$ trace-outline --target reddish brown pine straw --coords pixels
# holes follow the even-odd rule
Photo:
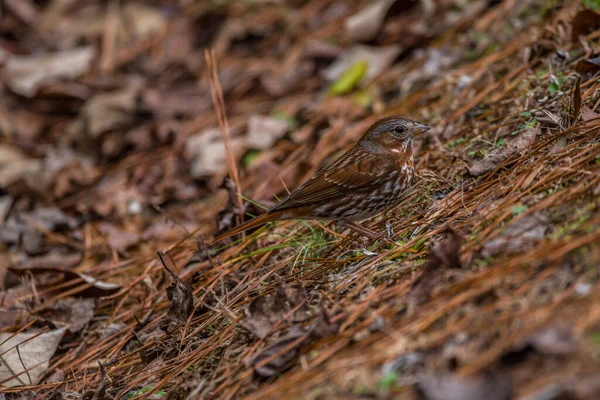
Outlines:
[[[382,241],[369,249],[377,255],[364,255],[360,238],[331,224],[286,222],[262,228],[210,257],[184,267],[203,239],[194,232],[165,247],[172,271],[194,287],[195,313],[184,323],[166,325],[169,303],[164,291],[170,283],[155,255],[132,257],[106,269],[96,269],[92,259],[80,264],[78,271],[123,284],[118,293],[102,298],[95,315],[102,316],[76,345],[52,358],[49,371],[63,370],[64,381],[29,387],[40,400],[58,392],[98,390],[101,380],[115,398],[125,398],[135,390],[150,388],[137,398],[147,398],[163,391],[191,398],[346,398],[363,393],[379,398],[414,398],[414,386],[410,381],[384,388],[382,367],[410,352],[422,353],[428,372],[448,370],[447,354],[457,362],[456,377],[478,377],[497,370],[510,377],[516,398],[524,398],[553,383],[569,384],[600,373],[597,338],[600,327],[600,284],[598,280],[600,253],[600,125],[597,120],[580,118],[569,126],[541,124],[533,116],[543,109],[559,117],[568,114],[566,105],[575,102],[576,63],[591,56],[591,50],[560,63],[555,60],[556,49],[568,52],[582,47],[562,29],[579,9],[578,1],[570,1],[548,20],[510,35],[489,53],[444,71],[387,105],[379,114],[355,116],[326,110],[303,125],[314,129],[325,120],[331,122],[315,143],[297,145],[282,162],[283,172],[308,164],[313,172],[341,146],[347,148],[375,119],[385,114],[407,114],[436,128],[431,134],[415,143],[419,183],[398,207],[365,224],[369,229],[382,231],[387,223],[392,226],[394,246]],[[322,307],[337,331],[310,341],[294,340],[254,366],[259,368],[297,348],[297,355],[273,376],[258,380],[249,361],[273,342],[273,337],[257,338],[244,327],[245,310],[257,297],[272,295],[281,284],[304,289],[311,316],[303,322],[293,322],[293,310],[271,328],[281,337],[295,326],[307,328],[317,322]],[[185,127],[191,132],[209,123],[218,123],[227,152],[227,167],[237,189],[239,210],[243,209],[241,194],[254,199],[266,185],[257,176],[243,175],[232,152],[230,123],[225,111],[231,100],[237,108],[230,121],[262,110],[262,105],[243,100],[243,89],[232,99],[225,98],[219,82],[215,50],[206,51],[205,56],[214,110]],[[464,236],[459,254],[464,268],[437,270],[431,279],[438,279],[426,301],[419,303],[411,299],[411,288],[430,252],[430,245],[441,242],[441,232],[449,226]],[[574,351],[560,357],[538,354],[511,369],[503,365],[503,357],[543,329],[566,325],[577,341]],[[548,221],[544,239],[513,253],[504,248],[493,256],[482,255],[491,241],[502,238],[508,227],[540,214]],[[433,49],[453,45],[457,32],[474,25],[502,26],[511,7],[503,6],[469,18],[427,44]],[[535,139],[479,176],[469,176],[468,166],[531,130]],[[595,111],[600,103],[600,82],[596,75],[583,74],[580,85],[581,104]],[[382,86],[421,68],[423,60],[411,56],[372,83]],[[200,233],[205,236],[214,233],[214,218],[224,202],[216,196],[202,205],[207,220]],[[88,287],[83,282],[40,290],[38,296],[55,293],[46,303],[78,293]],[[561,75],[564,95],[549,94],[548,85],[551,75]],[[99,337],[106,325],[121,323],[123,327],[106,337]],[[341,26],[338,21],[313,35],[326,37]],[[464,75],[472,78],[457,97],[456,84]],[[581,40],[597,45],[600,35],[597,30]],[[526,52],[542,43],[552,49]],[[118,54],[109,59],[112,68],[121,62]],[[120,166],[140,162],[133,156]],[[158,150],[153,158],[165,157],[166,150]],[[74,203],[88,193],[68,199]],[[549,96],[542,105],[534,100]],[[104,379],[99,364],[107,371]],[[326,233],[327,239],[314,238]]]

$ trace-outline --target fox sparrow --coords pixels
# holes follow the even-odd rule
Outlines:
[[[414,166],[411,143],[412,135],[427,131],[429,127],[402,116],[391,116],[380,120],[373,124],[356,144],[332,163],[319,171],[285,198],[265,213],[215,237],[212,244],[251,228],[256,227],[272,221],[290,219],[312,219],[335,220],[372,239],[381,236],[376,233],[355,223],[357,221],[369,218],[398,204],[413,178]]]

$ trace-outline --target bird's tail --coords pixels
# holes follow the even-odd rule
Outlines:
[[[266,213],[254,218],[231,229],[222,233],[214,238],[211,245],[252,228],[254,228],[276,220],[281,216],[281,212],[274,212],[270,213]]]

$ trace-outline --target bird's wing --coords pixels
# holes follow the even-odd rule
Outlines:
[[[377,160],[375,156],[355,147],[336,160],[330,165],[322,169],[306,182],[299,187],[286,198],[271,209],[274,211],[308,205],[332,199],[363,187],[367,187],[375,184],[377,173]]]

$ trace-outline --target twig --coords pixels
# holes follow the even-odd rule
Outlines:
[[[237,213],[239,223],[241,222],[243,211],[242,195],[239,175],[234,154],[231,144],[231,134],[227,117],[222,87],[219,81],[216,59],[214,49],[209,50],[205,49],[205,55],[212,100],[218,120],[220,132],[222,136],[225,149],[227,165],[231,176],[236,186],[236,200],[238,208]]]

